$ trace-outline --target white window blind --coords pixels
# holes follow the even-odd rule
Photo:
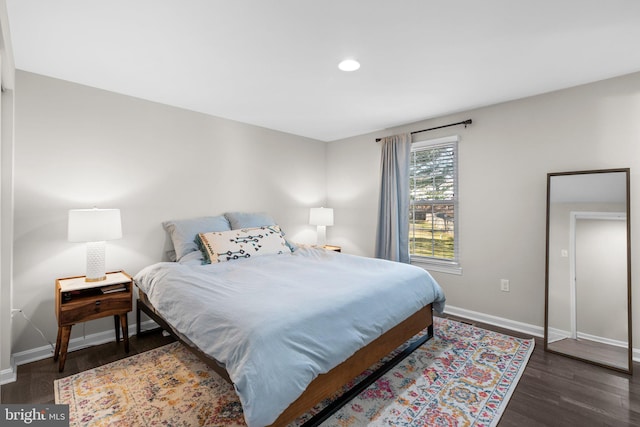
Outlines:
[[[409,239],[412,261],[440,263],[442,265],[458,265],[458,227],[457,214],[458,210],[457,167],[457,148],[458,136],[438,139],[416,142],[412,147],[410,170],[410,232]]]

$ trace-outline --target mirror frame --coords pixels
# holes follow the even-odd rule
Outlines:
[[[630,224],[631,220],[630,211],[630,168],[620,168],[616,169],[606,169],[551,173],[547,174],[546,240],[545,267],[545,302],[544,325],[544,350],[547,352],[557,354],[596,365],[606,368],[629,374],[633,373],[632,319],[631,286],[631,228]],[[626,223],[627,245],[627,310],[628,354],[627,363],[628,369],[592,360],[587,358],[561,352],[548,347],[549,307],[549,261],[550,249],[549,245],[550,229],[550,205],[551,183],[552,177],[572,175],[591,174],[598,174],[600,173],[625,173],[626,179]]]

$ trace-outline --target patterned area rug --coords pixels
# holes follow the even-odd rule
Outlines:
[[[328,419],[321,426],[496,426],[533,350],[534,341],[519,339],[442,318],[435,318],[435,336]],[[232,387],[178,342],[55,381],[55,403],[70,404],[70,426],[149,426],[162,425],[203,426],[245,426],[241,406]],[[324,402],[309,413],[316,413],[329,402]],[[298,425],[311,415],[306,415],[291,425]]]

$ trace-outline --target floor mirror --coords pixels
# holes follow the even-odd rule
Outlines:
[[[631,300],[630,233],[630,207],[629,168],[617,169],[549,173],[547,177],[547,207],[544,350],[632,374],[632,323]]]

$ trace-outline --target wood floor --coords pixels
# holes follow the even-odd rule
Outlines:
[[[512,397],[499,423],[500,427],[557,426],[640,426],[640,380],[638,376],[640,364],[634,362],[634,370],[636,374],[632,376],[579,361],[567,357],[545,352],[542,339],[536,338],[535,349]],[[519,333],[478,323],[477,326],[523,338],[528,336]]]
[[[541,339],[536,339],[536,347],[514,393],[499,423],[499,427],[559,426],[640,426],[640,381],[638,375],[630,376],[550,353],[545,353]],[[1,403],[54,403],[53,381],[57,379],[126,357],[122,344],[109,343],[69,353],[63,373],[58,373],[57,366],[51,358],[19,366],[16,382],[4,385],[0,389]],[[165,337],[158,332],[141,337],[130,337],[130,356],[174,341],[171,337]],[[524,338],[525,335],[482,324],[478,326]],[[640,373],[640,364],[634,364],[635,371]]]
[[[138,354],[169,343],[175,341],[172,337],[166,337],[159,331],[139,338],[134,335],[130,337],[130,353],[125,353],[123,343],[109,343],[74,351],[68,353],[63,373],[58,372],[58,363],[53,361],[53,352],[51,358],[46,359],[18,366],[17,371],[17,381],[0,386],[0,397],[1,403],[54,403],[54,393],[53,384],[54,380],[65,377],[115,361],[133,355]]]
[[[554,351],[580,358],[585,358],[588,354],[588,359],[605,365],[619,368],[622,370],[628,370],[628,348],[601,343],[581,338],[575,339],[569,338],[565,338],[557,341],[548,343],[548,349]]]

